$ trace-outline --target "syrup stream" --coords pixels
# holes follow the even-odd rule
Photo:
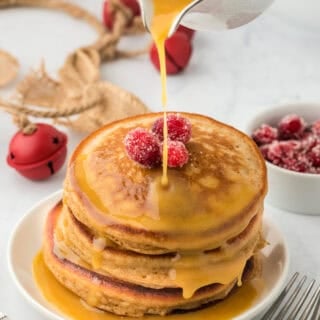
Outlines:
[[[153,1],[154,9],[154,13],[150,30],[158,51],[160,66],[162,93],[163,124],[163,138],[164,136],[163,145],[163,170],[161,182],[162,186],[165,187],[169,184],[168,177],[168,146],[167,109],[167,88],[166,65],[166,61],[165,42],[168,37],[170,29],[175,19],[184,8],[192,2],[191,0],[183,0],[177,1],[167,0]]]

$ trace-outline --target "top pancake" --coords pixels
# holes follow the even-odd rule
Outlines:
[[[154,113],[121,120],[106,126],[91,135],[80,144],[74,153],[69,164],[68,173],[65,186],[65,201],[78,218],[77,212],[81,207],[82,222],[107,234],[111,230],[130,234],[135,236],[145,234],[158,239],[159,244],[168,237],[180,238],[184,242],[192,239],[193,235],[204,235],[204,243],[198,245],[189,243],[190,249],[205,247],[214,247],[214,240],[210,240],[209,234],[216,235],[220,233],[227,239],[241,232],[261,207],[266,190],[266,171],[264,161],[254,142],[240,131],[205,116],[195,114],[179,113],[191,121],[192,127],[192,137],[187,146],[190,156],[188,162],[183,168],[168,169],[169,187],[164,189],[161,185],[162,168],[146,169],[133,161],[127,156],[123,140],[129,131],[138,127],[150,129],[154,121],[163,115]],[[148,245],[145,238],[143,244]],[[150,245],[155,245],[154,240]]]

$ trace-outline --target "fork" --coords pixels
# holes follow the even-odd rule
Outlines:
[[[0,313],[0,320],[8,319],[7,318],[7,316],[1,312]]]
[[[314,291],[313,289],[317,281],[311,280],[307,285],[307,276],[304,276],[299,280],[300,273],[296,272],[292,277],[277,299],[268,310],[261,319],[262,320],[320,320],[320,284]]]

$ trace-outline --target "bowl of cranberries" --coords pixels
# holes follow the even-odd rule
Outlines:
[[[247,133],[251,136],[257,145],[266,161],[268,173],[268,179],[269,189],[267,201],[274,206],[293,212],[309,214],[320,214],[320,105],[312,104],[296,104],[270,108],[259,114],[251,120],[246,129]]]

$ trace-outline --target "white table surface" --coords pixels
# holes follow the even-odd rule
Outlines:
[[[168,81],[169,93],[169,106],[170,110],[190,111],[203,113],[242,128],[248,119],[258,111],[271,105],[297,101],[320,102],[320,26],[309,26],[283,14],[282,0],[278,2],[270,11],[248,26],[232,31],[220,33],[197,33],[194,42],[194,51],[190,66],[180,75],[170,77]],[[62,64],[67,53],[80,46],[92,42],[95,37],[94,31],[85,24],[58,13],[35,9],[0,10],[0,47],[13,53],[21,62],[20,77],[26,74],[30,68],[38,66],[43,57],[50,73],[54,73]],[[15,288],[8,272],[6,256],[8,240],[17,221],[33,204],[61,187],[65,172],[65,168],[48,181],[32,182],[21,177],[6,164],[6,155],[9,142],[16,129],[7,114],[0,112],[0,197],[1,201],[0,218],[0,311],[5,312],[11,320],[31,319],[37,320],[45,319],[29,306]],[[300,215],[275,209],[267,205],[266,214],[272,217],[282,230],[287,240],[291,255],[291,272],[296,270],[319,279],[320,275],[320,216],[316,217]],[[160,89],[159,76],[150,63],[146,55],[135,59],[119,61],[102,66],[102,77],[131,91],[141,98],[153,110],[160,110]],[[79,0],[78,3],[101,15],[101,0]],[[69,155],[82,137],[66,129],[69,136]],[[123,46],[133,45],[138,46],[148,42],[148,36],[123,41]],[[0,90],[1,97],[10,94],[13,87]]]

